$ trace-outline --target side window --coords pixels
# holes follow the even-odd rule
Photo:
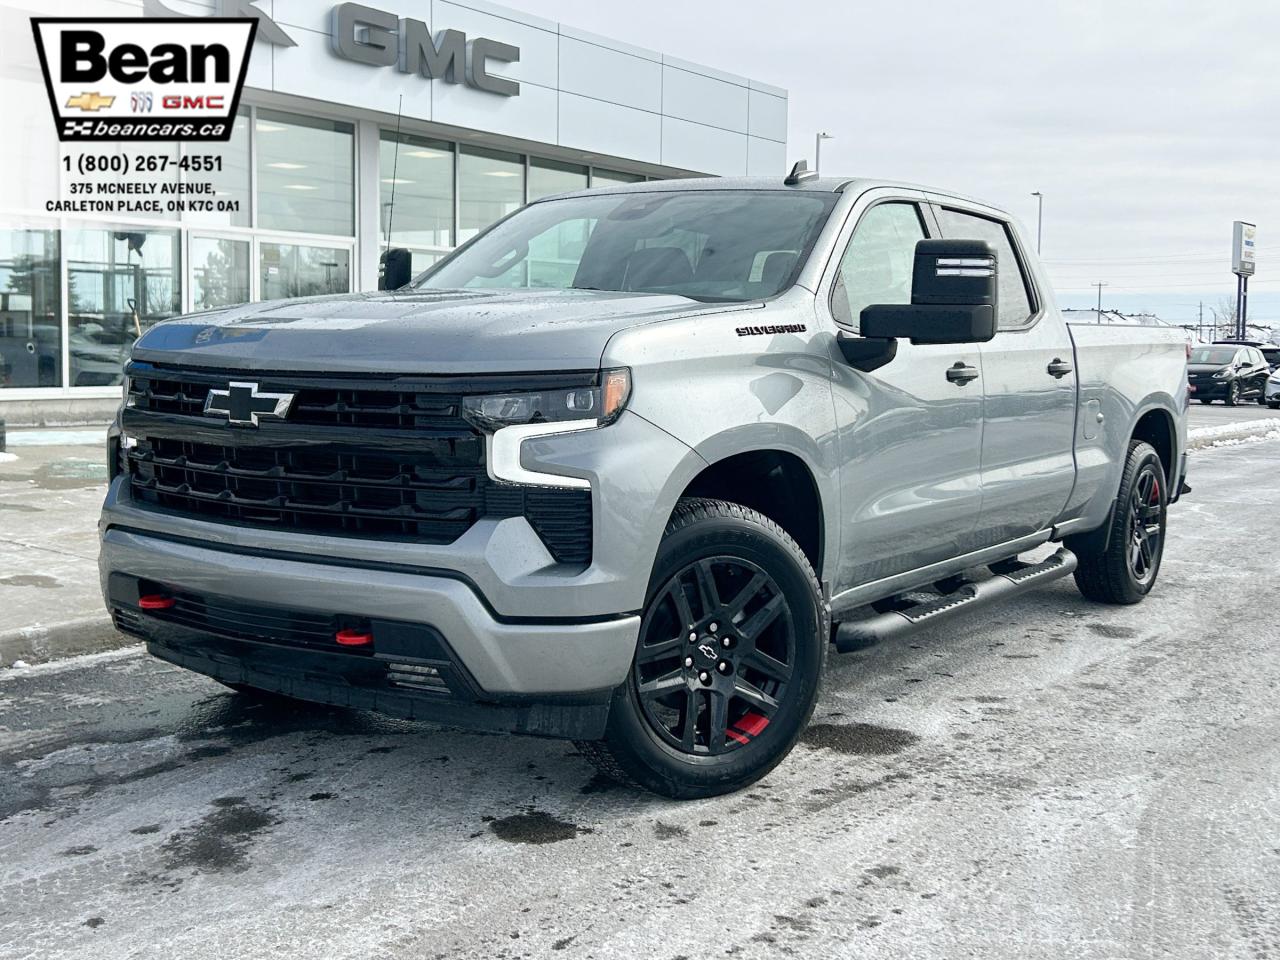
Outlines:
[[[840,263],[831,303],[834,318],[841,328],[857,333],[862,308],[874,304],[906,304],[910,302],[915,247],[926,235],[917,206],[903,201],[878,204],[866,211],[858,222]]]
[[[1024,326],[1030,321],[1032,313],[1028,289],[1020,262],[1016,254],[1007,225],[999,221],[956,210],[942,208],[938,210],[939,223],[947,239],[974,239],[988,241],[997,252],[999,279],[999,312],[998,325],[1000,329],[1014,329]]]

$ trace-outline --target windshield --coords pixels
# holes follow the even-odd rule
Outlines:
[[[515,213],[424,274],[415,284],[418,288],[531,288],[576,289],[672,294],[707,301],[748,301],[773,296],[791,285],[836,200],[835,195],[764,191],[677,191],[588,195],[534,203]]]
[[[1225,365],[1231,363],[1234,359],[1236,352],[1235,348],[1217,347],[1201,347],[1193,350],[1189,362],[1203,364]]]

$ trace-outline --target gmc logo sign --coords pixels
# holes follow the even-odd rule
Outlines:
[[[32,27],[60,140],[105,140],[228,140],[248,65],[249,53],[258,23],[255,18],[32,18]]]

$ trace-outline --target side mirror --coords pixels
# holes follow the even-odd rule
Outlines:
[[[403,248],[393,248],[385,251],[380,256],[379,265],[378,290],[395,290],[407,285],[412,280],[411,252]]]
[[[989,243],[979,240],[920,240],[915,247],[911,304],[870,305],[861,311],[860,332],[866,338],[905,338],[919,344],[987,342],[995,336],[998,301],[998,268],[996,251]]]

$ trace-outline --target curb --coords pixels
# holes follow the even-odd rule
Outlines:
[[[116,630],[109,616],[105,613],[48,624],[39,624],[0,633],[0,668],[7,667],[20,660],[30,663],[41,663],[62,658],[117,649],[136,644],[138,640],[123,635]]]

